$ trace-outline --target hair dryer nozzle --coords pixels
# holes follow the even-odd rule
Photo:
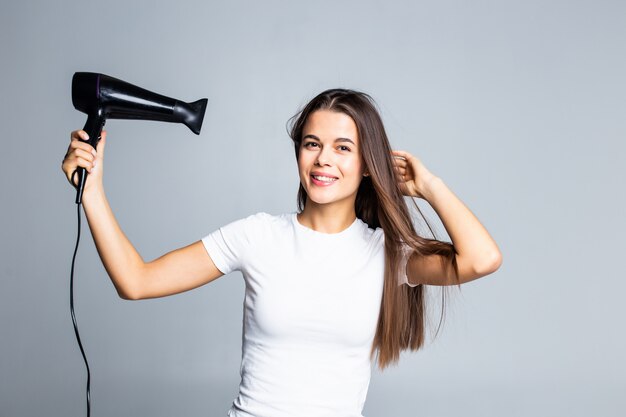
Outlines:
[[[196,134],[199,134],[202,126],[204,116],[208,101],[207,99],[201,99],[192,103],[188,103],[177,101],[174,107],[173,111],[187,127]]]

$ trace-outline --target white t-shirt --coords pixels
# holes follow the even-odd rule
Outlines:
[[[361,417],[371,375],[370,351],[377,325],[383,288],[384,270],[384,234],[381,228],[371,229],[358,218],[345,230],[332,234],[317,232],[299,223],[295,212],[276,216],[261,212],[222,227],[202,239],[204,246],[218,269],[225,274],[237,270],[242,272],[245,282],[245,293],[239,394],[228,412],[228,417]],[[405,267],[401,267],[400,283],[407,283]]]

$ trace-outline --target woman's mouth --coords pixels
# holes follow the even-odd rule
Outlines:
[[[311,175],[312,182],[316,185],[321,186],[325,186],[332,185],[337,179],[338,178],[324,176],[316,175]]]

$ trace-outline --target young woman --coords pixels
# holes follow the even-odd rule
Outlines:
[[[97,150],[79,139],[87,139],[84,131],[74,131],[62,168],[70,183],[76,167],[85,167],[89,173],[83,195],[83,205],[100,257],[121,298],[133,300],[165,296],[193,289],[237,269],[242,272],[246,284],[240,391],[228,413],[230,417],[327,416],[361,416],[370,379],[372,359],[376,356],[380,369],[398,361],[402,349],[419,350],[425,340],[425,285],[445,286],[465,283],[497,271],[502,257],[494,240],[467,207],[454,195],[440,178],[429,172],[419,159],[405,151],[392,151],[380,117],[371,96],[354,90],[334,89],[320,93],[291,120],[291,134],[299,172],[298,211],[280,215],[260,213],[230,223],[190,245],[168,253],[148,263],[144,261],[120,229],[106,199],[102,182],[106,136],[104,131]],[[417,235],[404,196],[426,199],[442,220],[452,244]]]

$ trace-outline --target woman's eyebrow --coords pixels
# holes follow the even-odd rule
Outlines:
[[[347,142],[352,143],[355,147],[356,145],[351,139],[347,138],[339,137],[341,138],[336,138],[334,142]],[[320,141],[320,139],[316,136],[312,134],[308,134],[303,137],[303,140],[309,138],[311,138]]]

